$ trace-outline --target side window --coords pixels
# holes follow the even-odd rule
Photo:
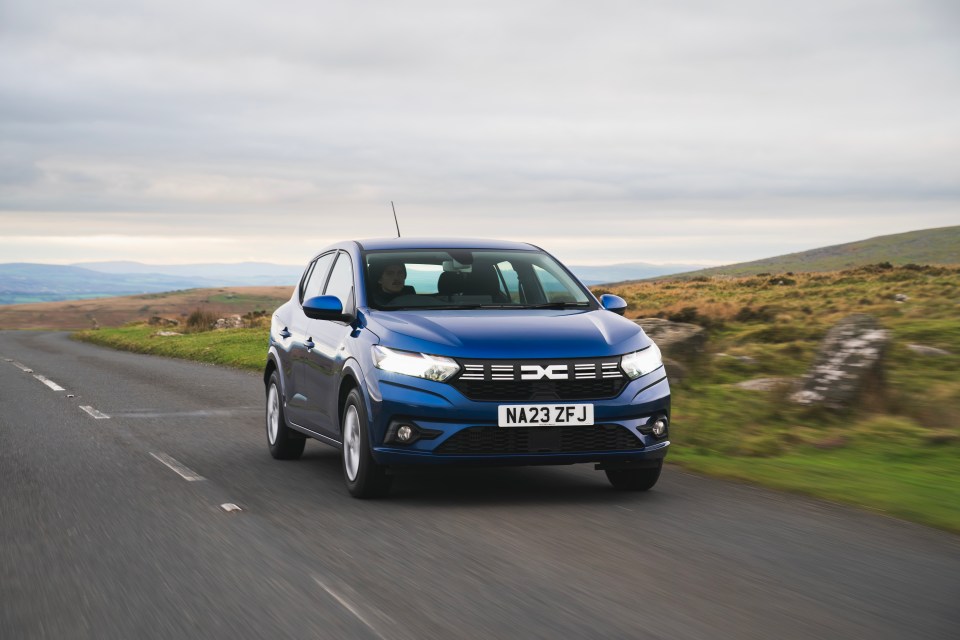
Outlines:
[[[317,259],[314,266],[301,291],[301,295],[300,299],[301,303],[306,299],[320,295],[331,263],[337,252],[330,252]]]
[[[352,303],[353,273],[350,254],[341,252],[331,273],[330,278],[325,291],[325,295],[333,295],[338,297],[344,306],[345,312]]]
[[[506,287],[510,302],[515,303],[521,302],[519,277],[512,263],[508,261],[503,261],[496,265],[499,275]]]

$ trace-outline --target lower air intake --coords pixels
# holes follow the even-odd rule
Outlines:
[[[435,452],[441,455],[488,455],[546,453],[571,453],[644,449],[643,444],[628,428],[617,425],[597,425],[588,427],[580,426],[548,427],[472,427],[462,430],[441,444]]]

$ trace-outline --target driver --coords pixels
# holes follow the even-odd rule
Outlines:
[[[377,279],[373,294],[374,300],[379,304],[388,303],[396,297],[402,294],[412,293],[412,287],[406,287],[405,282],[407,272],[404,264],[400,263],[391,263],[384,266]]]

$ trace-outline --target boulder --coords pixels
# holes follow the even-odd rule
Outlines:
[[[772,391],[776,389],[792,385],[797,381],[793,378],[785,377],[768,377],[764,378],[757,378],[740,382],[735,385],[738,388],[753,391]]]
[[[234,315],[227,318],[219,318],[214,325],[214,329],[226,329],[241,328],[243,325],[243,321],[240,315]]]
[[[634,320],[659,347],[663,355],[666,370],[672,381],[677,381],[689,375],[689,371],[696,366],[702,357],[707,338],[705,329],[695,324],[674,322],[659,318],[643,318]]]
[[[803,377],[800,389],[789,397],[799,404],[840,409],[850,407],[865,389],[882,385],[882,369],[883,357],[890,338],[890,332],[881,328],[876,319],[865,314],[856,314],[846,318],[830,329],[820,346],[813,365]]]

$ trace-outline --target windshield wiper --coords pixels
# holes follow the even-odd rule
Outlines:
[[[460,305],[441,305],[413,306],[391,307],[385,307],[384,310],[468,310],[481,308],[485,305],[477,304],[464,304]]]
[[[537,309],[554,309],[577,308],[589,306],[589,302],[553,302],[547,303],[528,305],[526,305],[522,308]]]

